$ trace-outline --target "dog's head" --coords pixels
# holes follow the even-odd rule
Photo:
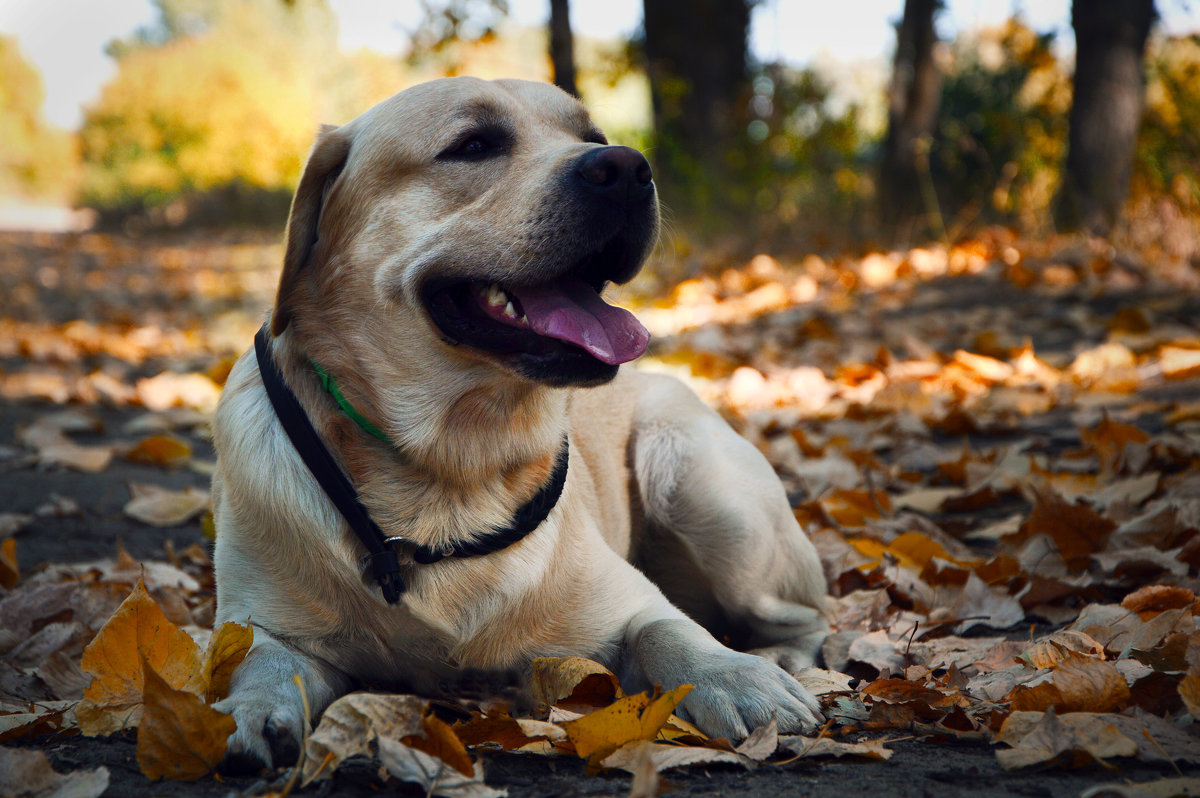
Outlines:
[[[294,199],[288,226],[285,262],[271,327],[276,336],[293,323],[310,339],[332,330],[354,337],[383,355],[442,347],[447,359],[469,369],[490,368],[548,385],[588,385],[612,379],[619,364],[641,355],[649,335],[629,313],[604,303],[598,294],[608,282],[627,282],[640,268],[658,236],[657,196],[647,160],[632,148],[610,145],[579,102],[551,85],[519,81],[452,78],[419,85],[392,97],[340,128],[324,128],[315,144]]]

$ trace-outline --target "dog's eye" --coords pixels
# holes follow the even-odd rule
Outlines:
[[[438,158],[444,160],[481,160],[507,151],[510,138],[503,134],[471,133],[461,138],[439,154]]]

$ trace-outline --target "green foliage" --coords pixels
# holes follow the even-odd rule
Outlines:
[[[1200,34],[1153,42],[1147,61],[1147,84],[1146,106],[1139,138],[1133,189],[1134,194],[1171,194],[1196,212],[1200,210]]]
[[[954,48],[953,67],[945,74],[938,128],[931,150],[930,169],[945,219],[952,232],[975,222],[1020,223],[1027,227],[1039,227],[1052,199],[1065,151],[1070,100],[1069,75],[1050,50],[1052,35],[1039,35],[1015,18],[1001,27],[958,40]]]
[[[0,143],[0,195],[11,195],[50,200],[64,198],[73,190],[78,171],[78,156],[75,144],[69,134],[48,125],[41,112],[44,95],[42,82],[37,70],[25,60],[13,38],[0,36]]]

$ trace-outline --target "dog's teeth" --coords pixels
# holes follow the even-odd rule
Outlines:
[[[507,294],[501,287],[496,284],[489,285],[489,287],[486,299],[491,306],[496,307],[502,307],[509,302],[509,298]]]
[[[513,319],[517,318],[516,314],[515,309],[511,301],[508,301],[503,311],[505,316]]]
[[[528,326],[529,322],[527,315],[523,314],[520,319],[520,321],[523,325]]]

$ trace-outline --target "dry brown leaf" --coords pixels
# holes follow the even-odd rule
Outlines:
[[[149,525],[160,527],[169,527],[182,524],[206,511],[209,507],[209,492],[190,486],[181,491],[170,490],[157,485],[146,483],[130,483],[129,487],[132,498],[124,507],[124,513]]]
[[[28,711],[10,712],[0,712],[0,743],[7,742],[24,737],[59,732],[74,725],[74,707],[77,702],[68,700],[32,702],[26,707]]]
[[[458,723],[452,728],[458,738],[468,747],[482,746],[497,747],[507,751],[524,750],[536,750],[544,753],[554,749],[552,745],[534,746],[538,743],[553,743],[567,741],[566,733],[556,724],[530,719],[517,719],[510,716],[506,710],[489,712],[486,716],[475,712],[470,720]]]
[[[810,758],[822,756],[842,757],[851,756],[877,760],[888,760],[894,752],[885,748],[886,741],[878,740],[849,743],[835,741],[826,737],[811,738],[802,736],[780,736],[779,741],[779,748],[789,752],[796,758]]]
[[[170,622],[139,580],[131,593],[101,629],[83,653],[82,669],[94,677],[77,711],[81,732],[90,736],[110,733],[137,724],[143,698],[143,661],[173,689],[199,695],[204,691],[198,647],[189,635]]]
[[[381,737],[378,741],[378,759],[390,775],[403,782],[418,784],[426,796],[440,796],[444,798],[500,798],[506,793],[483,784],[483,766],[477,763],[471,775],[466,776],[447,766],[444,761],[423,751],[411,747],[389,737]]]
[[[1080,793],[1080,798],[1189,798],[1200,795],[1200,778],[1170,778],[1136,783],[1118,782],[1102,784],[1091,787]]]
[[[1178,691],[1186,709],[1193,719],[1200,719],[1200,661],[1192,665],[1179,684]]]
[[[775,753],[778,746],[778,728],[776,720],[772,718],[768,723],[753,730],[749,736],[734,750],[738,753],[760,763]]]
[[[1039,765],[1056,764],[1078,767],[1098,762],[1107,766],[1106,760],[1115,757],[1131,757],[1137,754],[1138,746],[1101,715],[1081,713],[1070,722],[1063,722],[1052,709],[1043,713],[1016,712],[1008,716],[996,740],[1012,745],[1013,749],[997,751],[997,760],[1006,771]]]
[[[192,452],[191,447],[186,443],[172,436],[166,435],[153,435],[138,442],[135,446],[125,453],[125,458],[133,462],[150,465],[165,467],[178,467],[184,465],[191,458]]]
[[[1165,610],[1191,607],[1196,601],[1196,596],[1192,591],[1182,587],[1163,585],[1147,585],[1126,596],[1121,603],[1121,607],[1137,613],[1144,621]]]
[[[398,743],[403,738],[423,735],[425,731],[424,718],[428,709],[428,700],[410,695],[385,695],[359,692],[343,696],[328,707],[323,714],[316,730],[310,735],[307,743],[303,779],[306,784],[315,777],[326,778],[347,758],[358,755],[369,757],[373,755],[372,745],[376,740],[389,739]],[[433,761],[441,762],[426,754],[417,752]]]
[[[956,626],[957,633],[961,634],[978,626],[985,626],[995,629],[1005,629],[1025,619],[1025,612],[1020,603],[1003,589],[991,587],[972,570],[963,588],[949,608],[949,617],[966,619]]]
[[[1104,712],[1118,710],[1127,705],[1130,699],[1130,691],[1124,678],[1112,663],[1072,653],[1060,662],[1048,679],[1032,686],[1022,685],[1015,688],[1008,698],[1014,711],[1043,711],[1055,706],[1059,713],[1078,712]]]
[[[683,685],[654,697],[645,693],[625,697],[612,704],[573,721],[562,724],[578,755],[595,763],[625,744],[637,740],[653,740],[667,722],[676,706],[692,689],[692,685]]]
[[[39,750],[18,748],[0,748],[0,795],[16,798],[98,798],[109,788],[110,772],[103,766],[90,770],[79,770],[64,774],[53,770],[45,753]]]
[[[226,697],[233,672],[243,661],[253,642],[253,631],[250,626],[230,622],[226,622],[214,632],[205,653],[202,674],[202,679],[205,686],[205,700],[211,704]]]
[[[1103,550],[1116,525],[1084,504],[1067,502],[1051,490],[1035,490],[1036,502],[1030,517],[1022,524],[1017,535],[1005,539],[1014,542],[1023,542],[1039,534],[1046,534],[1053,540],[1070,570],[1082,570],[1088,566],[1091,555]]]
[[[1117,470],[1130,446],[1145,444],[1149,439],[1149,434],[1134,426],[1112,421],[1106,415],[1093,429],[1080,429],[1080,435],[1084,444],[1091,447],[1099,456],[1103,470],[1107,472]]]
[[[137,759],[142,773],[149,779],[194,780],[213,772],[225,754],[228,737],[237,729],[233,717],[211,708],[193,693],[174,689],[143,660],[143,709],[137,737]]]
[[[464,746],[450,726],[428,712],[423,719],[423,734],[404,737],[400,741],[405,745],[423,752],[440,760],[464,776],[470,778],[475,774],[474,764]]]
[[[625,744],[601,760],[599,764],[604,768],[620,769],[635,774],[648,763],[655,773],[678,767],[719,763],[739,765],[748,768],[754,765],[754,760],[739,753],[715,748],[667,745],[641,740]]]
[[[623,696],[616,676],[601,664],[581,657],[538,657],[531,663],[532,677],[530,688],[537,713],[544,716],[553,705],[566,708],[606,706]]]

